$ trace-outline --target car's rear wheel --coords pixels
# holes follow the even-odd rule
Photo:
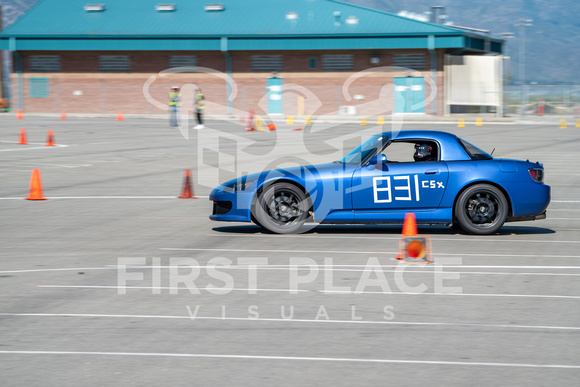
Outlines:
[[[265,188],[258,196],[254,209],[254,215],[257,224],[267,229],[272,232],[282,234],[297,232],[305,222],[308,217],[309,211],[309,200],[303,191],[294,185],[287,183],[275,183]]]
[[[497,188],[488,184],[478,184],[468,188],[460,194],[455,206],[455,216],[459,223],[462,229],[469,233],[483,235],[495,233],[503,226],[508,214],[508,203],[503,193]]]

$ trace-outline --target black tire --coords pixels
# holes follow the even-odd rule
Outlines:
[[[259,227],[265,228],[264,227],[258,220],[257,220],[255,216],[251,216],[253,217],[251,219],[253,223]]]
[[[259,193],[253,210],[256,223],[261,226],[274,233],[282,234],[293,233],[297,232],[305,222],[309,214],[309,201],[305,194],[300,188],[288,183],[274,183]]]
[[[467,232],[472,234],[485,235],[495,233],[503,226],[508,214],[508,203],[502,191],[492,185],[486,184],[478,184],[470,187],[461,193],[456,202],[455,207],[455,216],[458,221],[461,228]]]

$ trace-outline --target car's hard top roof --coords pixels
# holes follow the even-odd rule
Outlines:
[[[400,131],[391,131],[380,133],[380,134],[393,140],[418,139],[444,141],[454,140],[458,137],[456,135],[448,132],[439,131],[423,130],[404,130]]]
[[[456,135],[452,133],[440,131],[420,130],[404,130],[402,131],[394,131],[384,132],[377,134],[394,141],[399,140],[407,140],[422,141],[420,140],[437,141],[440,145],[440,160],[445,161],[457,161],[472,160],[460,144]]]

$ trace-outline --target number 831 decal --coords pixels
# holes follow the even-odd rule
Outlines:
[[[418,175],[404,175],[400,176],[373,177],[373,187],[374,203],[391,203],[393,200],[398,201],[420,201],[420,188],[425,189],[445,189],[443,182],[435,180],[424,180],[420,182],[419,181]]]

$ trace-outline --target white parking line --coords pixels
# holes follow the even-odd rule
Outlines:
[[[55,164],[41,163],[19,163],[15,164],[2,164],[1,167],[10,167],[14,166],[19,167],[23,167],[48,166],[66,168],[74,168],[89,167],[93,165],[91,164],[67,165]]]
[[[312,289],[294,289],[238,288],[224,288],[220,290],[248,292],[250,294],[256,294],[253,292],[275,292],[293,294],[290,292],[303,293],[336,294],[349,295],[382,295],[433,296],[488,297],[521,298],[539,298],[562,299],[580,299],[580,296],[554,295],[534,295],[512,294],[487,294],[457,293],[421,293],[401,292],[369,291],[352,291],[348,290],[344,291],[336,290]],[[43,288],[80,289],[113,289],[150,290],[154,289],[158,290],[191,291],[186,287],[145,286],[128,286],[106,285],[36,285],[34,287]]]
[[[230,266],[218,265],[198,265],[162,266],[123,266],[111,265],[107,267],[74,268],[31,269],[17,270],[8,270],[0,271],[0,274],[33,273],[68,271],[111,270],[132,270],[141,269],[145,270],[164,269],[182,269],[186,268],[197,269],[242,270],[280,270],[284,271],[300,269],[299,265],[261,265],[252,266],[234,265]],[[504,266],[440,265],[441,268],[449,269],[453,268],[488,269],[525,269],[580,270],[580,266]],[[433,275],[435,271],[429,269],[437,267],[434,265],[428,266],[404,265],[388,265],[372,266],[386,273],[393,273],[402,272],[400,269],[405,269],[404,274],[426,274]],[[453,273],[473,275],[501,275],[534,276],[580,276],[580,273],[560,273],[538,272],[494,272],[472,271],[447,271]],[[321,271],[352,272],[364,272],[368,270],[367,265],[317,265],[316,268]],[[399,270],[386,270],[386,269],[398,268]],[[303,267],[306,269],[310,267]]]
[[[468,366],[497,367],[545,368],[568,369],[580,369],[580,365],[540,364],[518,363],[465,362],[447,361],[410,360],[392,359],[352,358],[305,357],[293,356],[275,356],[245,355],[217,354],[185,353],[151,353],[129,352],[94,352],[72,351],[0,351],[0,354],[25,355],[72,355],[77,356],[81,355],[96,356],[122,356],[147,357],[199,358],[230,359],[265,360],[306,361],[341,362],[378,363],[412,364],[431,365]]]
[[[230,233],[214,233],[212,234],[203,234],[207,237],[224,237],[228,238],[232,237],[253,238],[266,238],[270,239],[275,238],[299,238],[304,240],[305,238],[320,239],[350,239],[373,240],[399,240],[401,236],[366,236],[322,235],[314,233],[312,234],[288,235],[271,235],[255,234],[241,235]],[[475,237],[469,238],[464,238],[460,237],[454,238],[442,238],[431,235],[430,238],[434,241],[444,241],[475,242],[479,243],[484,242],[490,242],[494,243],[499,242],[503,242],[512,243],[516,242],[525,243],[539,243],[543,244],[548,243],[563,243],[580,244],[580,240],[549,240],[527,239],[495,239],[486,237],[482,238]]]
[[[99,270],[118,270],[118,267],[91,267],[89,268],[62,268],[40,269],[34,269],[14,270],[10,270],[0,271],[0,274],[21,273],[47,272],[62,271],[76,271]]]
[[[277,249],[273,250],[265,249],[224,249],[190,248],[159,248],[163,251],[212,251],[227,252],[274,253],[287,253],[291,254],[295,253],[320,254],[365,254],[372,255],[383,254],[394,255],[400,253],[397,251],[384,251],[380,252],[358,251],[319,250],[283,250]],[[452,253],[438,253],[432,255],[441,257],[448,256],[456,256],[460,257],[465,256],[494,257],[528,257],[561,258],[580,258],[579,254],[570,256],[562,255],[536,254],[501,254],[479,253],[470,253],[466,254]]]
[[[130,266],[122,267],[123,270],[134,269],[145,269],[149,270],[160,269],[182,269],[186,268],[195,269],[242,270],[272,270],[287,271],[299,269],[309,270],[311,266],[288,265],[242,266],[224,266],[208,265],[204,266],[188,265],[183,266]],[[436,266],[411,266],[402,264],[400,265],[388,265],[372,266],[373,270],[380,268],[382,273],[399,273],[412,274],[423,274],[434,275],[436,271],[428,269]],[[547,273],[497,272],[465,271],[445,271],[448,273],[454,273],[472,275],[503,275],[526,276],[580,276],[580,273]],[[365,272],[370,269],[364,265],[317,265],[316,269],[321,271],[340,272]],[[525,267],[493,266],[482,267],[476,266],[467,266],[439,265],[437,273],[443,268],[447,269],[452,268],[511,268],[520,269]],[[579,266],[554,267],[538,266],[532,266],[527,269],[551,269],[580,270]],[[398,270],[385,270],[385,268],[398,268]],[[421,269],[426,267],[426,271]]]
[[[60,144],[56,144],[53,146],[47,146],[43,143],[27,143],[30,145],[41,145],[43,146],[33,147],[23,147],[23,146],[16,148],[0,149],[0,152],[17,151],[37,150],[40,149],[48,149],[53,148],[68,147],[69,145]],[[3,141],[0,143],[11,143],[16,144],[19,142],[13,141]]]
[[[176,319],[180,320],[185,319],[193,321],[200,320],[223,321],[236,321],[257,323],[262,322],[304,323],[333,324],[353,324],[388,325],[411,326],[441,326],[472,327],[510,329],[526,329],[549,330],[580,330],[580,327],[548,326],[519,325],[511,324],[492,324],[470,323],[434,322],[387,321],[353,320],[310,319],[278,318],[241,318],[217,316],[216,317],[198,316],[193,317],[188,316],[148,315],[91,314],[49,313],[0,313],[0,316],[21,317],[56,317],[79,318],[127,318],[132,319],[136,318],[147,319]]]

